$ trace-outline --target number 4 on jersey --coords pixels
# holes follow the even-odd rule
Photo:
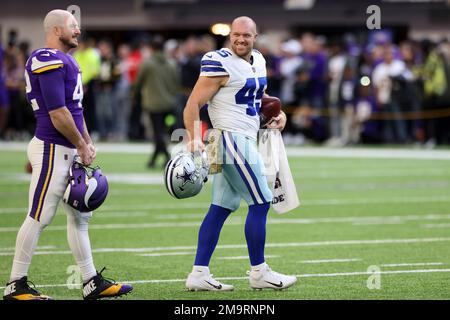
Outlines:
[[[79,102],[78,104],[81,109],[82,105],[83,93],[83,89],[81,73],[78,73],[77,78],[77,82],[76,86],[74,90],[72,99],[75,100],[79,100]]]
[[[242,104],[247,105],[246,114],[252,116],[256,116],[259,112],[261,100],[267,83],[266,77],[261,77],[257,78],[248,78],[243,88],[239,90],[235,96],[235,100],[237,104]],[[254,94],[256,90],[256,95]]]

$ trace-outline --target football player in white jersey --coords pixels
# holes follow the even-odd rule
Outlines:
[[[251,267],[249,274],[250,286],[255,289],[282,289],[292,286],[297,280],[295,276],[288,276],[272,271],[265,261],[264,254],[267,215],[272,199],[272,195],[263,172],[264,165],[256,145],[257,134],[260,126],[259,115],[259,107],[267,85],[265,59],[258,51],[253,49],[257,35],[256,24],[250,17],[237,17],[232,23],[230,35],[230,49],[226,48],[206,53],[202,59],[200,76],[189,98],[184,111],[184,122],[190,137],[189,147],[191,151],[204,146],[195,128],[199,120],[199,109],[208,102],[208,112],[215,130],[220,132],[216,153],[221,155],[221,170],[214,175],[212,202],[199,230],[197,251],[194,266],[186,281],[186,289],[193,291],[229,291],[235,289],[232,285],[220,283],[210,274],[209,267],[210,260],[218,240],[222,226],[229,215],[239,207],[242,198],[247,202],[249,207],[245,225],[245,232]],[[274,119],[267,127],[282,130],[286,123],[286,115],[282,113]]]

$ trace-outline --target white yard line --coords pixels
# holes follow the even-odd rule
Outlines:
[[[440,169],[413,171],[382,171],[376,172],[372,170],[368,171],[363,171],[333,172],[305,172],[301,169],[294,171],[303,179],[312,179],[316,180],[321,179],[340,179],[363,178],[399,177],[420,177],[424,176],[433,177],[439,177],[446,176],[446,170]],[[164,185],[164,180],[162,174],[140,173],[108,173],[108,183],[119,183],[122,185]],[[24,173],[0,173],[0,179],[17,182],[29,182],[31,178],[31,175]],[[151,190],[148,190],[148,194],[156,193]]]
[[[173,209],[183,210],[190,209],[196,209],[203,208],[207,210],[210,206],[210,202],[195,202],[177,201],[173,199],[171,203],[162,203],[140,204],[133,204],[121,206],[122,205],[108,205],[102,206],[102,210],[109,211],[115,211],[138,210],[153,210],[164,209],[162,210]]]
[[[155,253],[137,254],[140,256],[151,257],[168,256],[188,255],[195,255],[195,253],[194,251],[188,252],[184,252],[185,251],[181,252],[175,252],[159,253]]]
[[[288,156],[295,157],[315,157],[338,158],[359,158],[392,159],[409,159],[432,160],[450,160],[450,151],[446,150],[421,150],[409,148],[344,148],[314,147],[305,146],[297,147],[288,146],[286,149]],[[120,153],[149,154],[152,150],[154,145],[147,143],[99,143],[95,145],[98,149],[98,153]],[[0,142],[0,150],[5,151],[21,151],[26,152],[28,141],[26,142]],[[171,145],[170,149],[177,148],[177,145]]]
[[[450,202],[450,196],[443,195],[441,196],[430,196],[398,197],[388,198],[390,197],[363,199],[344,199],[340,198],[336,199],[303,199],[301,208],[309,206],[326,206],[349,205],[358,205],[375,204],[384,205],[387,203],[413,203]],[[106,205],[101,207],[100,212],[125,212],[128,210],[136,211],[141,210],[149,210],[150,213],[153,210],[175,210],[198,209],[207,210],[210,204],[209,202],[185,202],[180,201],[170,204],[145,204],[141,205],[119,206]],[[26,207],[17,208],[0,208],[0,214],[14,214],[21,213],[26,214],[28,208]]]
[[[277,243],[267,243],[265,248],[270,248],[305,247],[330,246],[362,245],[398,244],[424,243],[445,242],[450,242],[450,237],[438,237],[436,238],[414,238],[392,239],[357,240],[345,240],[309,242],[299,242]],[[169,251],[180,251],[185,250],[189,251],[196,250],[196,246],[169,246],[167,247],[154,247],[132,248],[101,248],[93,249],[92,252],[97,253],[112,253],[117,252],[140,253],[160,252]],[[217,249],[247,249],[247,244],[232,244],[230,245],[218,245]],[[71,254],[71,251],[66,250],[64,251],[58,251],[37,251],[36,254]],[[4,256],[13,255],[15,252],[0,252],[0,256]]]
[[[370,276],[374,274],[366,271],[360,272],[349,272],[335,273],[313,274],[298,274],[294,276],[301,278],[328,277],[355,276]],[[379,274],[400,274],[423,273],[449,273],[450,269],[417,269],[415,270],[400,270],[384,271],[380,271]],[[129,281],[123,280],[118,280],[119,282],[131,284],[140,284],[165,283],[184,282],[187,280],[184,278],[180,278],[176,279],[162,279],[140,280],[133,280]],[[248,280],[248,276],[244,277],[217,277],[216,280]],[[55,287],[67,287],[67,284],[47,284],[43,285],[37,285],[36,288]],[[70,286],[81,285],[79,284],[72,284],[71,282]],[[1,285],[0,289],[4,289],[5,287]]]
[[[392,225],[401,224],[404,222],[402,221],[366,221],[364,222],[355,222],[351,223],[355,226],[373,225]]]
[[[145,210],[149,212],[156,210],[177,210],[196,209],[200,209],[207,210],[210,204],[209,202],[192,202],[188,203],[179,201],[181,202],[164,204],[162,203],[155,203],[151,205],[141,204],[143,205],[130,205],[126,206],[114,205],[116,206],[109,205],[105,205],[100,208],[99,213],[104,212],[122,212],[133,211],[133,212]],[[28,211],[28,207],[13,207],[9,208],[0,208],[0,214],[24,214]]]
[[[448,223],[443,223],[439,224],[428,224],[422,225],[422,227],[427,228],[450,228],[450,224]]]
[[[136,173],[108,173],[107,177],[109,183],[118,183],[130,185],[164,185],[164,180],[162,174]],[[0,178],[18,182],[29,182],[31,179],[31,175],[26,173],[0,173]]]
[[[360,217],[356,216],[344,217],[304,218],[293,219],[287,218],[268,218],[268,225],[299,224],[337,223],[350,223],[354,225],[370,225],[393,224],[398,224],[410,221],[450,220],[450,214],[428,214],[426,215],[413,215],[375,216]],[[94,223],[89,226],[90,230],[123,229],[139,229],[162,228],[185,228],[198,227],[201,223],[203,215],[185,215],[186,218],[193,217],[195,221],[167,221],[150,223],[112,224],[102,224]],[[129,215],[122,212],[116,214],[109,212],[100,212],[94,217],[99,218],[126,217],[138,217],[146,216],[144,212],[136,211],[131,211]],[[245,217],[237,216],[229,218],[226,222],[227,225],[243,225]],[[64,231],[67,229],[66,225],[54,225],[46,228],[46,230],[53,231]],[[20,227],[0,227],[0,233],[17,232]],[[430,224],[425,226],[430,227],[435,226],[448,227],[450,224],[442,224],[436,225]],[[185,216],[181,215],[177,216],[181,218]],[[168,215],[173,218],[173,214]]]
[[[316,181],[320,179],[342,179],[347,180],[353,178],[363,178],[374,179],[379,178],[402,177],[438,177],[440,178],[448,176],[447,170],[441,169],[426,170],[416,171],[410,171],[406,170],[402,171],[390,170],[377,171],[379,172],[369,170],[363,171],[349,170],[347,173],[345,170],[324,172],[319,172],[315,169],[308,172],[300,168],[295,170],[291,169],[294,174],[294,178],[297,177],[300,179],[312,179]]]
[[[384,205],[387,203],[415,203],[438,202],[450,202],[450,196],[446,195],[441,196],[422,196],[400,197],[389,197],[364,199],[341,199],[343,198],[335,199],[319,199],[315,200],[307,199],[302,201],[303,206],[311,206],[318,205],[316,206],[329,205],[358,205],[375,204]]]
[[[428,220],[443,220],[450,219],[450,214],[426,214],[424,215],[397,215],[375,216],[357,216],[335,217],[309,218],[300,218],[296,219],[282,218],[269,218],[269,223],[275,223],[273,224],[282,223],[306,224],[325,223],[334,223],[338,222],[342,223],[365,224],[382,224],[380,223],[393,224],[400,223],[405,221]],[[172,220],[192,218],[193,219],[202,219],[205,214],[175,214],[170,213],[154,216],[160,220]]]
[[[249,256],[247,255],[243,256],[232,256],[222,257],[218,257],[215,259],[226,260],[248,260],[249,258]],[[265,255],[265,258],[271,258],[271,259],[275,258],[279,258],[281,256],[277,255]]]
[[[68,250],[62,250],[56,251],[51,250],[53,251],[37,251],[33,254],[36,255],[65,255],[72,254],[72,252]],[[10,251],[12,252],[0,252],[0,256],[14,256],[14,251]]]
[[[334,263],[349,262],[362,261],[362,259],[358,258],[353,258],[349,259],[332,259],[314,260],[303,260],[299,262],[301,263],[308,264],[312,264],[329,263]]]
[[[48,246],[37,246],[38,251],[39,250],[51,249],[55,249],[58,247],[50,245]],[[3,251],[14,251],[15,249],[15,247],[3,247],[5,248],[0,248],[0,252]]]
[[[125,211],[121,212],[100,212],[94,216],[96,217],[94,218],[106,218],[111,219],[109,218],[128,217],[145,217],[150,215],[151,214],[147,211]]]
[[[22,207],[12,207],[8,208],[0,208],[0,214],[18,214],[22,213],[26,214],[28,208]]]
[[[383,267],[394,267],[413,266],[431,266],[444,265],[444,263],[440,262],[428,262],[424,263],[400,263],[394,264],[381,264],[378,266]]]
[[[379,274],[398,274],[419,273],[445,273],[450,272],[450,269],[418,269],[414,270],[400,270],[384,271],[380,271]],[[353,272],[341,273],[319,274],[314,274],[296,275],[299,277],[331,277],[344,276],[365,275],[373,275],[373,272],[369,272],[365,271],[367,272]]]
[[[136,229],[159,228],[163,228],[186,227],[198,227],[200,224],[200,222],[190,222],[170,223],[166,223],[163,222],[159,223],[147,223],[125,224],[90,224],[89,227],[90,230],[95,230],[118,229]],[[67,230],[67,225],[60,225],[58,226],[50,226],[46,228],[46,231],[63,231]],[[0,227],[0,233],[9,232],[17,232],[19,229],[19,227]]]

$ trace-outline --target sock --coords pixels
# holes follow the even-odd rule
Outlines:
[[[266,224],[267,214],[270,207],[269,203],[264,204],[257,204],[249,206],[249,209],[246,221],[245,228],[245,234],[250,260],[251,266],[256,266],[261,264],[265,262],[264,253],[266,233]]]
[[[254,271],[259,271],[263,269],[263,268],[266,264],[264,261],[263,263],[253,266],[251,266],[251,270]]]
[[[197,251],[194,266],[208,266],[212,255],[218,241],[221,229],[225,221],[231,212],[231,210],[215,205],[211,204],[211,205],[207,214],[205,217],[199,230]]]
[[[27,216],[20,229],[17,235],[16,241],[15,252],[10,278],[10,282],[17,280],[27,275],[30,264],[38,242],[39,237],[41,233],[45,226],[38,221],[28,216]]]
[[[92,213],[81,213],[71,209],[69,213],[66,210],[67,216],[67,236],[69,245],[81,272],[83,283],[87,282],[88,280],[97,275],[97,272],[94,265],[92,256],[88,230],[88,223]]]
[[[194,265],[192,271],[193,272],[202,272],[210,274],[209,273],[209,267],[205,266],[200,266]]]

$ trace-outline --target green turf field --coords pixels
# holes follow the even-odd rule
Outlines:
[[[134,284],[134,292],[123,299],[442,299],[450,299],[450,160],[408,158],[408,149],[402,159],[389,158],[389,151],[377,148],[371,151],[385,154],[382,158],[365,157],[363,150],[341,156],[330,156],[322,150],[314,156],[315,148],[309,148],[312,153],[302,157],[302,148],[293,149],[290,163],[302,203],[302,207],[282,216],[270,210],[267,228],[267,261],[274,271],[297,275],[299,280],[296,286],[284,291],[254,291],[249,288],[246,272],[249,268],[244,233],[246,206],[242,203],[241,208],[231,216],[224,226],[219,243],[211,263],[211,271],[218,279],[235,286],[235,291],[228,293],[188,292],[184,290],[184,280],[191,269],[194,258],[198,227],[209,205],[210,191],[209,184],[199,196],[185,200],[177,200],[170,197],[162,183],[162,171],[145,169],[148,154],[141,151],[134,153],[102,152],[101,146],[97,161],[110,180],[110,193],[104,205],[95,213],[90,226],[90,234],[96,267],[100,270],[104,265],[109,269],[103,274],[118,281],[128,281]],[[23,151],[0,148],[0,284],[1,290],[8,279],[13,257],[16,233],[26,215],[29,176],[25,174],[26,151],[23,143]],[[67,289],[68,270],[75,264],[66,240],[65,215],[59,210],[53,222],[42,234],[28,276],[42,292],[57,299],[81,299],[81,289]],[[380,270],[379,277],[367,270]],[[368,280],[373,285],[380,288],[368,289]]]

